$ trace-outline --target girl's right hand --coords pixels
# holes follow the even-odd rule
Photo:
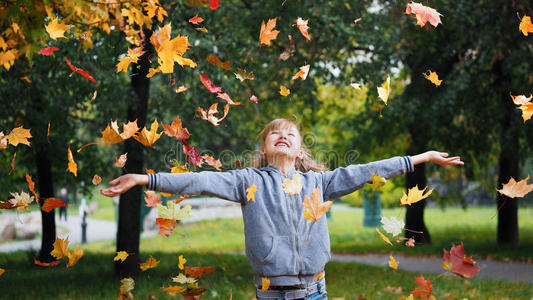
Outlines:
[[[101,190],[101,194],[108,197],[113,197],[123,193],[127,191],[136,185],[147,185],[149,180],[148,175],[142,174],[125,174],[109,182],[109,185],[114,186],[114,187]]]

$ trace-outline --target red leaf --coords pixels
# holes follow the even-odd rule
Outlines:
[[[49,198],[44,199],[44,202],[41,208],[43,211],[48,212],[49,212],[56,208],[63,206],[68,207],[68,204],[61,200],[62,199],[56,198],[51,197]]]
[[[159,234],[167,237],[171,234],[175,227],[177,223],[175,222],[177,221],[172,219],[156,218],[156,225],[160,226],[159,230]]]
[[[475,262],[473,261],[471,257],[466,257],[464,249],[463,244],[456,246],[452,242],[452,247],[449,252],[443,248],[444,253],[443,258],[443,268],[460,277],[465,278],[472,278],[472,276],[479,272],[481,268],[479,266],[475,266]]]
[[[192,23],[193,24],[198,24],[204,21],[204,19],[200,17],[197,16],[199,15],[195,15],[195,16],[189,19],[188,22]]]
[[[216,93],[221,92],[222,89],[219,87],[217,87],[210,81],[208,76],[202,73],[199,76],[200,79],[203,85],[212,93]]]
[[[220,0],[210,0],[209,2],[209,6],[211,10],[214,10],[221,6],[219,4]]]
[[[148,207],[156,207],[156,205],[161,203],[157,194],[153,191],[145,191],[145,196],[144,198],[146,202],[145,206]]]
[[[258,98],[254,95],[253,94],[250,98],[250,102],[251,101],[255,103],[258,103]]]
[[[415,277],[416,282],[418,286],[414,289],[412,293],[414,297],[419,297],[423,300],[425,300],[430,299],[430,298],[432,291],[432,285],[429,279],[425,280],[422,274],[420,277]]]
[[[34,258],[34,261],[35,265],[46,267],[50,267],[54,266],[59,265],[61,261],[59,261],[59,260],[48,263],[42,262]]]
[[[54,47],[46,47],[48,48],[43,48],[37,53],[39,54],[49,56],[54,52],[60,50],[60,48]]]
[[[234,102],[227,93],[219,93],[218,92],[217,97],[222,99],[226,101],[228,104],[233,105],[240,105],[240,102]]]
[[[198,167],[202,165],[203,162],[203,158],[199,155],[194,147],[191,148],[185,140],[182,140],[183,144],[183,148],[187,158],[193,165],[198,166]]]
[[[91,76],[89,72],[86,71],[71,64],[71,63],[65,56],[64,58],[65,60],[72,71],[78,73],[89,80],[96,84],[96,80]]]

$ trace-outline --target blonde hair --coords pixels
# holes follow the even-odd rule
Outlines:
[[[316,161],[312,157],[309,149],[302,144],[300,149],[303,151],[303,155],[302,159],[297,159],[295,165],[295,169],[304,173],[310,171],[320,172],[329,170],[324,163]],[[262,148],[268,135],[271,131],[292,126],[298,130],[298,126],[293,122],[287,119],[279,118],[280,119],[275,119],[268,123],[264,128],[259,134],[257,138],[261,140],[261,146]],[[269,164],[265,155],[258,154],[260,155],[251,161],[250,166],[256,168],[261,168],[265,167]]]

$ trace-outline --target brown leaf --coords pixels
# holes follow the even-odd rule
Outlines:
[[[42,206],[41,209],[46,212],[49,212],[56,208],[61,207],[61,206],[68,207],[68,204],[58,198],[48,197],[50,198],[45,198]]]
[[[125,154],[120,155],[120,157],[116,159],[115,163],[115,167],[119,168],[123,168],[125,165],[127,161],[127,153],[123,153]]]
[[[182,127],[182,122],[179,117],[175,117],[171,125],[166,125],[162,124],[162,128],[163,128],[166,135],[170,137],[174,137],[178,140],[182,140],[187,139],[190,137],[190,133],[187,129]]]

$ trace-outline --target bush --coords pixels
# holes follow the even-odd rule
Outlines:
[[[377,191],[371,191],[374,192],[380,192],[382,207],[385,208],[396,207],[400,204],[400,199],[405,190],[405,186],[401,180],[389,180],[386,184]],[[342,197],[341,198],[342,201],[347,203],[349,206],[358,207],[362,207],[363,199],[363,190],[372,190],[371,184],[367,184],[364,188]]]

